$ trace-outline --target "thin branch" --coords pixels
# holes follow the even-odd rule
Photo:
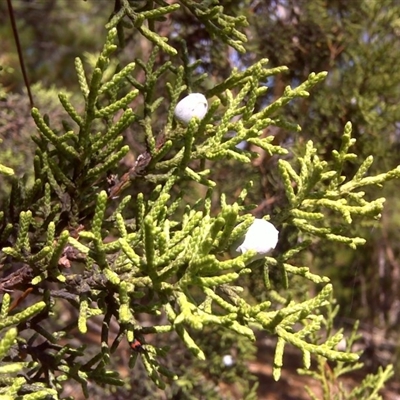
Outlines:
[[[35,107],[32,95],[30,88],[30,85],[26,71],[23,57],[22,50],[20,43],[19,36],[16,24],[14,12],[12,5],[12,0],[7,0],[7,2],[9,13],[11,24],[16,45],[19,58],[20,65],[24,81],[27,91],[30,103],[31,108]]]

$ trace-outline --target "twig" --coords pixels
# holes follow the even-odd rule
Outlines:
[[[26,71],[23,57],[22,50],[20,43],[19,36],[16,24],[14,12],[12,5],[12,0],[7,0],[8,9],[13,33],[17,49],[20,65],[24,81],[27,91],[30,103],[31,108],[35,107],[32,95],[30,88],[30,85]]]

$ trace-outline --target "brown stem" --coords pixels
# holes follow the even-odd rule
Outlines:
[[[30,103],[31,108],[33,108],[34,104],[29,82],[25,67],[24,59],[23,58],[22,49],[20,43],[19,36],[16,24],[14,12],[12,5],[12,0],[7,0],[8,9],[13,33],[16,45],[21,69],[24,81],[27,91]]]

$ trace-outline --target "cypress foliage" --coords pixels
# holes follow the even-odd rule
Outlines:
[[[129,383],[114,368],[118,349],[129,343],[130,368],[140,359],[145,382],[140,385],[140,398],[154,398],[154,389],[147,389],[147,379],[171,396],[180,395],[190,399],[194,390],[211,398],[224,398],[215,391],[221,369],[227,382],[234,380],[220,360],[230,345],[240,354],[255,341],[255,331],[263,331],[277,339],[272,374],[277,381],[281,375],[285,346],[292,345],[302,352],[305,371],[311,368],[311,359],[332,361],[343,367],[358,360],[359,354],[336,349],[344,334],[332,331],[332,285],[328,277],[312,272],[312,266],[297,262],[316,239],[355,248],[365,244],[365,238],[351,234],[353,219],[379,219],[385,199],[369,196],[368,189],[400,177],[400,167],[376,174],[369,174],[373,156],[361,160],[351,151],[356,142],[350,121],[345,125],[340,144],[324,159],[314,141],[306,140],[289,163],[288,149],[262,134],[267,127],[277,127],[302,133],[300,126],[284,118],[286,105],[308,97],[311,90],[326,78],[326,72],[312,73],[298,85],[286,87],[280,97],[260,108],[267,90],[265,82],[289,71],[286,67],[269,68],[266,58],[255,62],[246,70],[235,70],[226,78],[207,88],[200,64],[187,55],[187,46],[175,47],[157,31],[157,22],[184,9],[203,24],[210,34],[239,53],[244,53],[246,18],[227,15],[217,1],[182,1],[172,5],[162,2],[133,2],[121,0],[109,21],[103,48],[90,69],[77,57],[75,66],[82,104],[76,107],[67,94],[59,93],[59,101],[69,118],[60,125],[46,116],[46,110],[31,109],[37,132],[31,137],[36,144],[33,180],[28,184],[4,164],[0,170],[13,185],[0,215],[0,261],[3,275],[0,284],[3,295],[0,328],[4,332],[0,344],[2,397],[24,399],[69,398],[62,393],[71,381],[80,385],[85,396],[92,399],[104,385],[106,393],[129,393]],[[253,184],[237,188],[237,195],[219,193],[212,169],[219,163],[250,164],[258,154],[238,146],[244,141],[277,158],[276,174],[285,194],[285,202],[268,218],[279,231],[291,229],[299,240],[286,249],[275,251],[259,260],[256,248],[232,257],[232,251],[243,238],[254,221],[247,195]],[[179,99],[202,90],[209,107],[203,118],[189,118],[185,123],[174,117]],[[148,42],[150,53],[123,66],[115,62],[131,29]],[[198,361],[203,368],[212,365],[206,386],[166,360],[185,354]],[[136,127],[144,149],[126,172],[117,167],[130,150],[122,135],[130,125]],[[393,372],[390,366],[365,381],[352,395],[377,392]],[[243,281],[261,270],[264,300],[247,294]],[[76,346],[73,337],[89,337],[91,322],[100,320],[100,343]],[[296,279],[316,287],[314,297],[292,295],[291,288]],[[237,370],[242,398],[254,398],[256,386],[245,385],[248,372]],[[188,353],[168,352],[167,342],[175,343],[177,337]],[[343,172],[349,162],[358,165],[351,177]],[[158,84],[166,81],[167,97],[159,97]],[[321,331],[328,334],[323,341],[317,339]],[[186,194],[194,191],[196,201]]]

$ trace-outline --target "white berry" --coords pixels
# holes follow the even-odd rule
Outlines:
[[[235,363],[235,361],[231,355],[227,354],[222,357],[222,361],[225,367],[232,367]]]
[[[192,118],[196,117],[201,120],[206,114],[208,109],[208,105],[207,100],[203,94],[199,93],[192,93],[180,100],[176,106],[174,113],[175,117],[184,125],[187,126]]]
[[[262,219],[255,219],[243,238],[233,246],[232,251],[233,255],[239,255],[251,250],[256,251],[256,254],[252,260],[260,259],[264,257],[277,246],[279,232],[272,223],[269,222]]]

